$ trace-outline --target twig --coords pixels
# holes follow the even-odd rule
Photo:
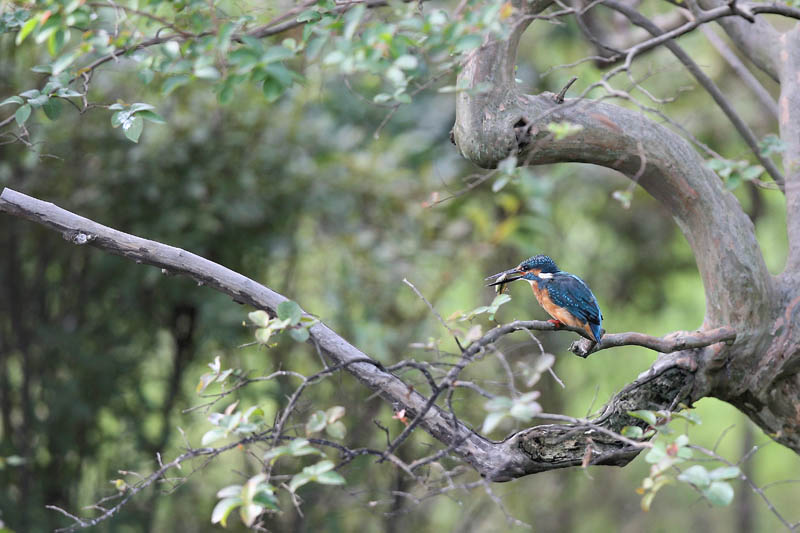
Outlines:
[[[555,102],[558,104],[562,104],[564,101],[566,93],[573,84],[578,80],[578,76],[573,76],[561,90],[554,98]]]

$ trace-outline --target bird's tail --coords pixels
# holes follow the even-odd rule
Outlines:
[[[600,324],[590,324],[590,327],[592,331],[595,341],[599,343],[601,338],[602,338],[603,332],[603,331]]]

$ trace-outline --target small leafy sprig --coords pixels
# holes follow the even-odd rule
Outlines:
[[[257,328],[255,332],[256,341],[260,344],[271,346],[271,340],[275,334],[286,331],[291,338],[298,342],[306,342],[310,336],[309,329],[318,322],[314,317],[303,314],[302,310],[296,302],[290,301],[283,301],[277,307],[276,312],[277,316],[272,319],[266,311],[260,310],[249,313],[248,318]]]
[[[648,511],[656,494],[664,486],[678,482],[686,483],[691,486],[713,505],[726,506],[733,502],[734,490],[728,480],[741,477],[742,473],[738,466],[726,464],[710,470],[703,464],[693,464],[684,468],[684,465],[694,459],[693,447],[687,434],[683,433],[673,437],[675,431],[668,425],[676,418],[684,419],[690,426],[700,424],[701,420],[697,415],[686,410],[678,412],[639,410],[628,412],[629,415],[647,423],[648,427],[644,429],[639,426],[626,426],[621,433],[625,437],[636,439],[655,438],[650,444],[650,449],[644,457],[645,461],[651,465],[649,474],[643,481],[637,492],[642,495],[641,506],[644,511]],[[720,458],[712,455],[712,459],[720,460]]]

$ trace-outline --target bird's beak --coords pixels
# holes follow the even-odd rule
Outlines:
[[[486,285],[488,286],[493,286],[497,285],[511,282],[522,278],[525,272],[520,271],[518,267],[510,269],[485,278],[485,280],[490,280],[497,279],[493,282]]]

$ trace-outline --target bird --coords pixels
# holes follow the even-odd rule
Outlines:
[[[577,276],[560,270],[552,258],[540,254],[529,258],[513,268],[487,277],[486,280],[496,280],[486,286],[500,285],[500,293],[505,284],[519,280],[528,281],[538,302],[553,319],[548,321],[559,327],[565,325],[583,329],[594,342],[599,343],[604,332],[601,327],[603,317],[595,296],[585,282]]]

